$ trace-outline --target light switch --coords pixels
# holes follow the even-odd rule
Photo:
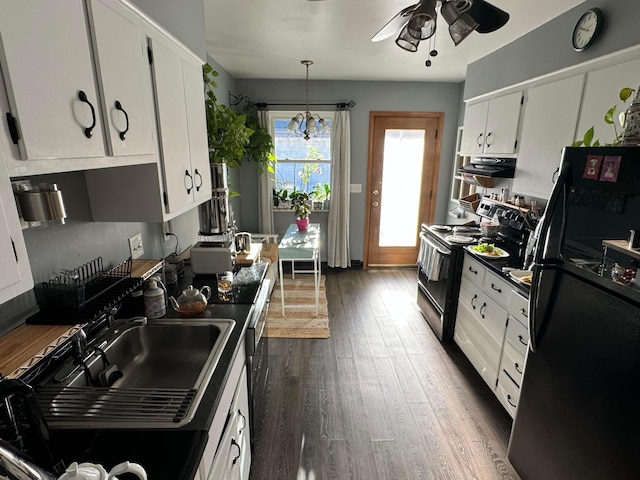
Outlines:
[[[350,184],[350,193],[362,193],[362,184]]]

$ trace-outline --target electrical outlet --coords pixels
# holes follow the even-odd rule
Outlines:
[[[168,221],[166,222],[162,222],[162,230],[163,236],[165,240],[167,235],[170,231],[169,223]]]
[[[144,253],[143,243],[142,240],[141,233],[137,233],[128,239],[131,257],[134,259],[140,258]]]

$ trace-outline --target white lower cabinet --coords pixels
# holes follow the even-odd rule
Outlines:
[[[208,440],[195,480],[248,480],[250,471],[251,459],[248,386],[247,380],[246,357],[242,347],[235,358],[227,383],[224,388],[220,402],[208,434]]]
[[[528,341],[527,317],[528,313],[528,299],[512,289],[509,283],[489,270],[469,254],[465,254],[454,337],[454,340],[511,416],[515,415],[524,368]]]

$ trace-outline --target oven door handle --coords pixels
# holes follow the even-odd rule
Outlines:
[[[437,251],[441,254],[447,256],[451,255],[451,251],[449,250],[444,250],[440,247],[427,238],[422,234],[420,234],[420,238],[431,247]]]

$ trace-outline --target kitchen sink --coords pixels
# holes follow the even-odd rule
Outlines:
[[[193,417],[235,324],[231,319],[191,318],[150,320],[147,324],[132,322],[111,330],[88,345],[83,366],[71,359],[35,388],[47,424],[53,427],[95,428],[100,426],[114,428],[179,427],[189,422]]]

